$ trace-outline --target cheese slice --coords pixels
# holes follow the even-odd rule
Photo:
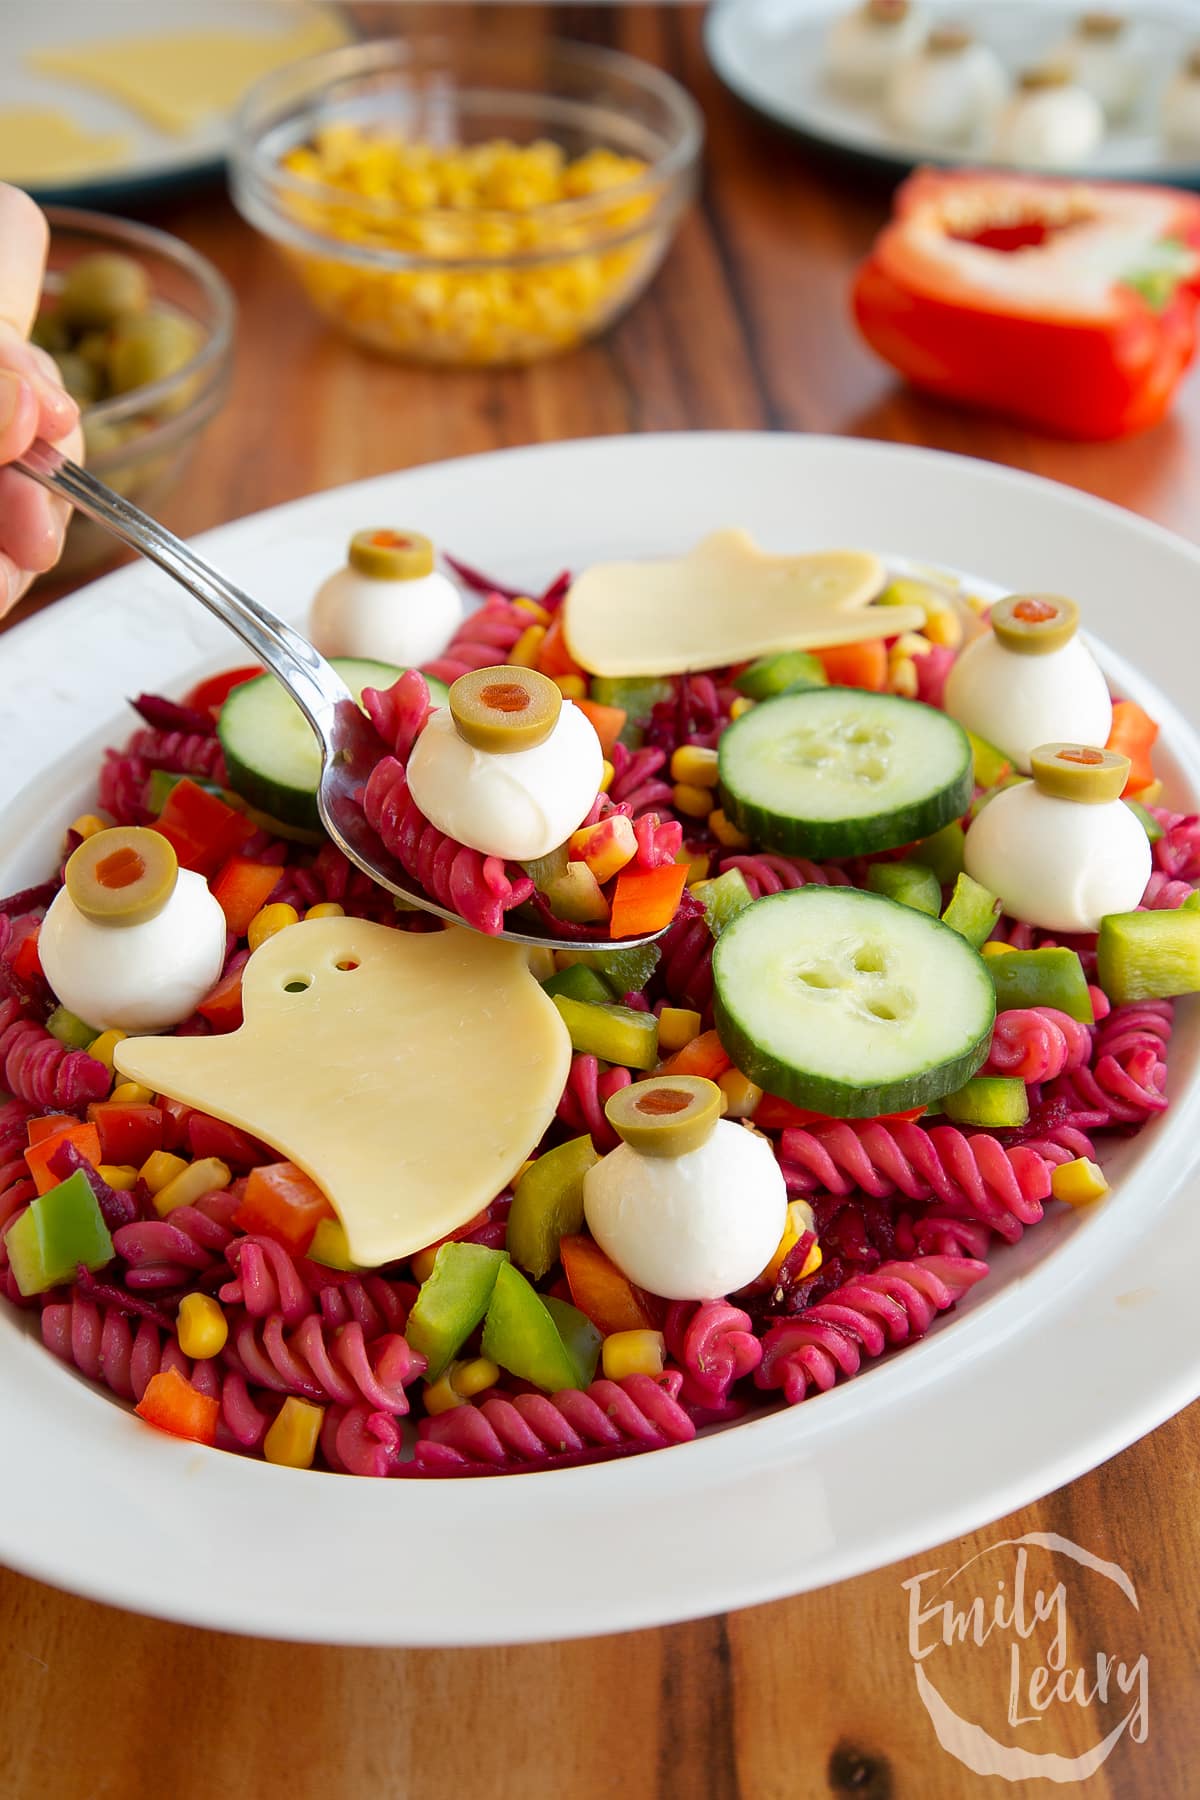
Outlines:
[[[683,557],[596,565],[584,571],[569,589],[564,608],[564,632],[570,655],[589,673],[606,676],[653,676],[721,667],[780,650],[827,647],[919,628],[925,621],[920,608],[897,606],[878,612],[868,605],[884,586],[885,572],[879,558],[866,551],[830,551],[791,555],[769,555],[741,528],[712,533]]]
[[[418,935],[346,917],[301,922],[271,937],[248,961],[243,978],[244,1024],[223,1036],[126,1038],[115,1055],[122,1076],[247,1130],[299,1166],[325,1191],[345,1229],[352,1257],[359,1266],[376,1266],[406,1256],[457,1229],[502,1191],[551,1123],[569,1071],[572,1046],[560,1014],[529,971],[527,949],[458,928]]]
[[[288,31],[207,30],[107,38],[31,52],[25,60],[34,72],[82,85],[124,104],[156,130],[173,135],[185,135],[211,117],[228,115],[255,81],[270,71],[345,41],[345,32],[331,14],[296,8]]]
[[[94,133],[83,128],[67,114],[53,108],[17,107],[0,110],[0,180],[16,184],[36,185],[91,176],[128,162],[132,148],[132,138],[120,133]]]

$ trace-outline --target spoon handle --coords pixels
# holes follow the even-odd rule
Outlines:
[[[351,697],[339,675],[298,632],[242,591],[170,531],[49,444],[39,439],[12,466],[67,502],[160,567],[241,638],[248,649],[278,677],[298,703],[319,737],[329,741],[335,706]]]

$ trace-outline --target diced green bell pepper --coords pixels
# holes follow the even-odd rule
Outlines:
[[[506,1243],[513,1260],[539,1281],[558,1260],[560,1237],[581,1231],[584,1217],[583,1177],[598,1157],[590,1135],[585,1134],[545,1152],[526,1168],[515,1188],[508,1220]]]
[[[597,1005],[560,996],[554,996],[554,1002],[568,1028],[573,1048],[577,1053],[592,1054],[606,1061],[644,1070],[653,1070],[657,1061],[658,1020],[654,1014],[616,1005]]]
[[[1135,799],[1125,799],[1126,805],[1134,814],[1142,825],[1149,842],[1154,845],[1164,834],[1164,828],[1148,809]]]
[[[520,865],[533,882],[539,892],[545,892],[552,882],[566,871],[569,860],[568,847],[564,844],[554,848],[543,857],[532,859]]]
[[[438,1378],[487,1312],[500,1271],[509,1265],[508,1252],[464,1242],[448,1242],[438,1248],[432,1272],[422,1284],[408,1316],[405,1333],[409,1346],[427,1359],[429,1380]]]
[[[1108,915],[1101,920],[1097,946],[1097,976],[1102,989],[1114,1004],[1153,998],[1165,998],[1200,991],[1200,915],[1188,904],[1177,910],[1134,912]]]
[[[351,1255],[344,1225],[338,1219],[322,1218],[318,1223],[306,1254],[309,1259],[323,1266],[349,1272],[360,1268]]]
[[[1187,911],[1196,911],[1200,910],[1200,890],[1194,890],[1182,903],[1180,910]]]
[[[756,659],[737,677],[734,684],[743,695],[755,700],[767,699],[789,691],[828,685],[828,675],[819,657],[800,649],[775,653]]]
[[[961,822],[954,820],[928,838],[910,847],[907,858],[932,869],[942,887],[951,885],[963,868],[965,835]]]
[[[10,1265],[21,1295],[32,1296],[73,1280],[80,1264],[93,1271],[106,1267],[113,1259],[115,1249],[95,1196],[84,1172],[78,1171],[36,1199],[8,1230],[6,1244]]]
[[[909,861],[873,863],[867,871],[867,885],[870,890],[911,908],[935,917],[939,914],[941,907],[941,890],[937,877],[929,867]]]
[[[692,891],[704,906],[706,921],[714,940],[747,907],[752,904],[754,898],[740,869],[733,868],[714,878],[695,883]]]
[[[639,749],[644,739],[644,727],[649,720],[654,706],[673,697],[675,684],[668,678],[654,677],[611,677],[593,676],[590,683],[590,698],[600,704],[616,707],[625,711],[626,719],[617,739],[630,750]]]
[[[55,1008],[46,1021],[46,1029],[67,1048],[73,1050],[85,1050],[99,1034],[95,1028],[85,1023],[61,1004]]]
[[[610,1003],[613,997],[612,991],[599,974],[581,963],[562,968],[541,984],[545,993],[552,997],[559,995],[572,999],[599,1004]]]
[[[1028,1095],[1025,1081],[1015,1077],[978,1076],[971,1079],[957,1092],[944,1096],[940,1103],[943,1112],[953,1123],[994,1129],[1017,1127],[1027,1122],[1029,1115]]]
[[[511,1373],[551,1393],[567,1388],[585,1388],[592,1377],[578,1354],[574,1324],[563,1324],[573,1342],[567,1343],[555,1314],[522,1274],[507,1261],[498,1272],[484,1324],[482,1354]]]
[[[661,960],[661,950],[656,942],[604,952],[570,951],[561,953],[568,966],[577,965],[592,969],[608,983],[614,997],[630,992],[640,992],[647,984]]]
[[[998,1011],[1049,1006],[1085,1024],[1094,1024],[1094,1012],[1086,978],[1078,954],[1070,948],[1055,946],[988,957],[984,959],[996,990]]]
[[[967,735],[972,749],[974,766],[974,777],[976,785],[986,789],[995,787],[1013,773],[1012,760],[995,746],[968,730]]]
[[[960,873],[956,878],[953,892],[941,916],[943,922],[962,936],[975,948],[979,948],[992,934],[1001,910],[1001,902],[993,893],[964,873]]]
[[[149,775],[146,793],[146,807],[156,815],[161,814],[173,790],[183,780],[189,780],[195,786],[210,794],[223,796],[225,792],[219,784],[204,778],[161,769],[153,769]]]
[[[579,1387],[588,1387],[594,1378],[603,1343],[603,1334],[583,1312],[570,1303],[550,1295],[541,1296],[544,1305],[554,1322],[564,1345],[576,1368]]]

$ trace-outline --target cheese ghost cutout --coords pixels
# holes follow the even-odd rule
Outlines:
[[[921,607],[888,607],[885,620],[869,604],[884,586],[885,571],[878,557],[866,551],[840,550],[788,555],[768,554],[741,528],[713,532],[683,557],[593,565],[576,578],[564,602],[564,634],[571,657],[591,674],[616,677],[652,676],[715,668],[787,649],[815,649],[919,629],[925,621]]]
[[[243,976],[244,1023],[235,1033],[208,1037],[125,1038],[117,1047],[116,1062],[123,1077],[247,1130],[297,1165],[324,1190],[343,1225],[354,1262],[370,1268],[410,1254],[460,1227],[500,1192],[550,1125],[570,1067],[570,1038],[559,1012],[530,973],[525,949],[460,929],[414,934],[346,917],[299,922],[267,940],[248,961]]]

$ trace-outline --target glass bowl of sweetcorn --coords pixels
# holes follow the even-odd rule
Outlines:
[[[693,190],[703,133],[699,113],[687,93],[658,69],[622,54],[564,42],[510,43],[486,29],[473,38],[384,40],[343,48],[270,75],[247,96],[235,123],[231,176],[234,200],[245,217],[278,245],[314,306],[334,325],[371,349],[402,359],[446,366],[520,365],[569,348],[606,328],[642,291],[657,270]]]

